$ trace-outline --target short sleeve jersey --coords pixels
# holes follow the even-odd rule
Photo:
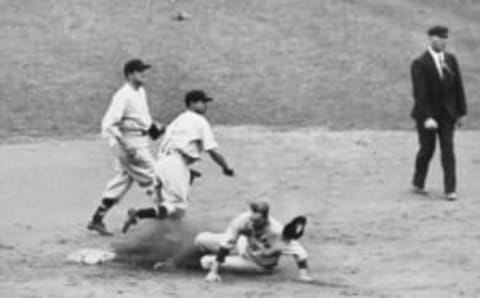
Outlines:
[[[215,149],[218,145],[209,122],[203,115],[187,110],[176,117],[168,127],[160,145],[159,154],[168,154],[176,150],[192,159],[197,160],[203,151]]]
[[[239,215],[231,221],[226,231],[224,240],[220,245],[231,250],[235,245],[239,237],[243,235],[247,238],[247,247],[246,252],[247,256],[260,266],[275,266],[282,254],[291,255],[300,260],[307,259],[307,254],[305,250],[298,241],[292,240],[286,241],[282,239],[283,225],[273,217],[269,217],[268,224],[262,231],[254,231],[251,218],[252,213],[248,211]]]

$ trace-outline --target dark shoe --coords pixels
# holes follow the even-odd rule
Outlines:
[[[428,192],[423,188],[419,187],[415,185],[412,186],[412,191],[414,194],[423,195],[428,195]]]
[[[88,230],[97,232],[102,236],[113,236],[114,234],[112,232],[108,231],[104,223],[100,221],[101,222],[96,222],[92,221],[88,223],[87,228]]]
[[[452,193],[447,193],[446,196],[446,200],[449,201],[456,201],[458,198],[457,194],[454,192],[450,192]]]
[[[131,225],[133,225],[137,224],[138,220],[137,222],[136,210],[132,208],[133,209],[129,209],[127,213],[127,218],[124,224],[122,229],[122,233],[126,233],[127,232]]]

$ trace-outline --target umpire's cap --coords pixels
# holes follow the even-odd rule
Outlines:
[[[201,101],[205,102],[209,102],[213,100],[213,98],[207,96],[204,91],[200,90],[192,90],[188,92],[187,92],[185,96],[185,103],[187,107],[188,105],[189,107],[190,103]]]
[[[444,26],[438,25],[431,27],[428,31],[428,35],[431,36],[436,36],[442,38],[448,38],[448,28]]]
[[[124,75],[126,76],[134,72],[140,72],[145,71],[145,70],[150,68],[152,66],[151,65],[144,63],[142,60],[138,59],[132,59],[125,63],[124,68]]]

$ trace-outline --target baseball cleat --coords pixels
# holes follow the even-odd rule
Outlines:
[[[414,185],[412,187],[412,191],[414,194],[423,195],[428,195],[428,190],[427,192],[424,188]]]
[[[457,194],[454,192],[450,192],[452,193],[447,193],[446,196],[446,200],[449,201],[456,201],[458,198]]]
[[[100,221],[101,222],[96,222],[92,221],[88,223],[87,228],[88,230],[97,232],[102,236],[113,236],[114,234],[112,232],[108,231],[104,223]]]
[[[129,209],[127,213],[127,218],[124,224],[122,229],[122,233],[126,233],[132,224],[133,225],[137,224],[138,221],[137,220],[136,210],[132,208],[133,209]]]

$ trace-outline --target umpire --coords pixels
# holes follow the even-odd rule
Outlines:
[[[456,185],[456,172],[454,148],[454,134],[455,126],[460,124],[460,118],[467,114],[467,108],[461,74],[456,58],[453,54],[445,52],[448,36],[448,28],[443,26],[434,26],[428,30],[430,44],[425,52],[413,61],[411,68],[411,75],[413,87],[414,106],[410,116],[415,119],[420,147],[416,157],[413,181],[413,189],[415,193],[426,194],[424,187],[430,161],[435,151],[436,137],[438,135],[441,152],[441,161],[444,174],[444,189],[447,200],[452,201],[457,200]]]

